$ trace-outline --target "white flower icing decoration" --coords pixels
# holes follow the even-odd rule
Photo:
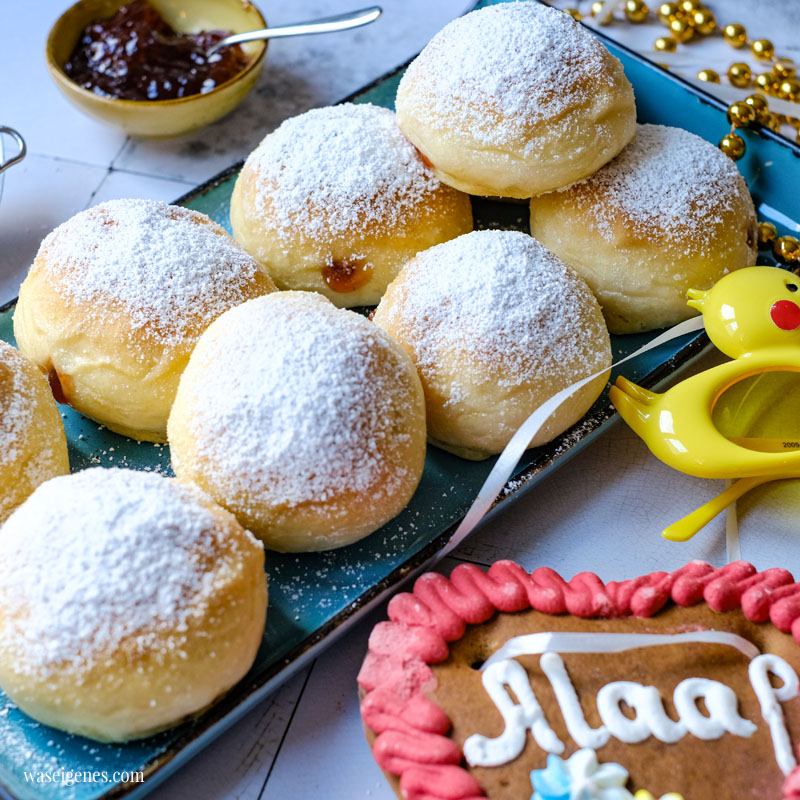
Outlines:
[[[548,758],[546,770],[533,770],[531,777],[534,790],[532,800],[634,800],[634,796],[625,788],[628,778],[628,771],[618,763],[599,763],[595,751],[589,748],[583,748],[565,760],[551,754]]]

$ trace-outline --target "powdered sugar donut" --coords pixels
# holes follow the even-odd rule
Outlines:
[[[47,383],[37,368],[9,344],[0,341],[0,523],[44,481],[69,472],[68,454],[63,424]]]
[[[267,136],[247,160],[235,186],[231,202],[231,220],[235,238],[264,265],[280,288],[319,291],[339,306],[375,305],[404,262],[418,251],[472,230],[472,216],[469,198],[440,183],[432,171],[398,129],[392,112],[375,106],[347,104],[313,110],[284,122],[277,130]]]
[[[267,600],[263,547],[236,520],[196,487],[185,486],[152,473],[95,468],[45,482],[5,523],[0,538],[0,686],[23,711],[45,724],[104,741],[122,741],[149,735],[205,708],[241,678],[251,666],[263,634]]]
[[[437,175],[446,183],[471,194],[527,198],[584,179],[617,154],[632,137],[635,126],[634,96],[619,61],[587,30],[564,13],[535,2],[504,3],[475,11],[448,24],[410,65],[399,86],[396,102],[398,125],[434,166]]]
[[[391,285],[376,311],[373,319],[406,349],[419,371],[425,393],[429,437],[436,444],[463,457],[479,459],[501,451],[525,419],[546,400],[579,379],[610,367],[611,355],[609,339],[597,301],[581,278],[532,238],[522,233],[506,231],[478,231],[422,252],[411,260]],[[544,444],[576,422],[596,400],[608,376],[595,379],[564,402],[529,446]]]
[[[683,129],[649,124],[638,126],[636,138],[619,156],[590,178],[565,190],[534,198],[531,202],[531,233],[584,277],[600,300],[610,330],[614,333],[627,333],[669,326],[697,313],[685,305],[688,288],[707,289],[730,270],[756,264],[756,214],[746,183],[734,163],[714,145]]]
[[[14,332],[21,351],[48,374],[56,398],[119,433],[139,439],[164,442],[166,421],[181,373],[198,337],[213,319],[232,306],[276,288],[254,260],[208,217],[187,209],[147,200],[116,200],[80,212],[46,237],[22,286],[14,318]]]
[[[423,392],[411,361],[391,338],[365,318],[350,311],[339,310],[317,293],[281,292],[245,303],[221,316],[200,339],[182,379],[167,426],[173,466],[178,477],[198,483],[271,548],[283,551],[323,550],[343,546],[365,536],[399,513],[409,500],[421,477],[425,453],[425,418]]]

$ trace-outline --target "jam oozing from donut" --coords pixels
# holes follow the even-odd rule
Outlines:
[[[84,88],[100,95],[138,101],[173,99],[208,92],[240,72],[248,64],[248,57],[239,45],[227,47],[211,57],[206,56],[207,49],[231,33],[222,31],[202,31],[190,34],[177,33],[146,0],[135,0],[121,8],[113,17],[96,21],[85,28],[64,67],[67,76]]]
[[[322,268],[322,277],[329,288],[338,293],[347,293],[355,291],[367,284],[371,278],[373,270],[371,265],[359,259],[345,260],[341,259],[333,259],[331,263]]]
[[[69,396],[74,392],[74,382],[71,376],[59,373],[57,369],[50,363],[47,373],[47,378],[53,395],[56,401],[61,404],[70,404]]]
[[[755,218],[753,218],[748,226],[747,233],[747,243],[748,247],[752,250],[757,250],[757,222]]]
[[[417,147],[417,152],[422,162],[429,168],[433,169],[433,164]]]

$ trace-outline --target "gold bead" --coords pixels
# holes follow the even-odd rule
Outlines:
[[[774,113],[770,113],[766,120],[766,124],[772,131],[779,132],[781,128],[781,121],[778,115]]]
[[[612,18],[612,14],[605,11],[604,12],[605,4],[602,0],[595,0],[591,6],[591,17],[597,17],[601,25],[605,25],[611,22]]]
[[[627,0],[625,6],[625,14],[628,20],[634,23],[639,23],[644,22],[648,15],[649,11],[647,5],[641,0]]]
[[[690,24],[686,18],[678,18],[671,21],[668,26],[671,34],[678,42],[685,43],[691,40],[694,35],[694,29]]]
[[[726,135],[720,142],[718,146],[725,155],[729,156],[732,160],[737,161],[745,154],[745,143],[743,138],[734,133]]]
[[[750,83],[752,77],[752,73],[750,67],[746,63],[738,62],[731,65],[728,70],[727,75],[729,82],[734,86],[741,88],[747,87]]]
[[[685,14],[690,15],[697,11],[703,10],[703,3],[696,0],[681,0],[678,4],[680,11],[684,12]]]
[[[761,94],[754,94],[745,98],[744,102],[754,110],[756,121],[761,124],[767,124],[769,109],[767,100]]]
[[[654,50],[661,52],[675,52],[678,42],[672,37],[667,36],[665,37],[660,37],[655,41],[653,46]]]
[[[775,94],[779,81],[779,80],[772,71],[767,73],[761,73],[756,76],[755,81],[755,85],[761,90],[767,94]]]
[[[774,225],[768,222],[759,222],[757,228],[757,240],[759,249],[765,249],[771,246],[774,241],[777,237],[777,231]]]
[[[797,129],[800,129],[800,118],[789,116],[787,119],[788,124]]]
[[[800,81],[796,78],[788,78],[781,81],[776,88],[778,95],[782,98],[793,102],[800,101]]]
[[[690,21],[696,31],[702,35],[710,35],[716,28],[716,20],[713,13],[707,9],[697,10],[690,18]]]
[[[582,20],[583,16],[580,11],[576,8],[564,8],[563,11],[574,19],[579,22]]]
[[[697,78],[702,81],[714,83],[720,83],[720,78],[719,74],[715,71],[710,69],[703,69],[697,73]]]
[[[741,48],[747,43],[747,35],[745,27],[740,24],[734,23],[725,26],[723,29],[723,35],[726,42],[730,45],[736,48]]]
[[[772,71],[777,77],[782,79],[787,78],[792,78],[796,77],[796,68],[793,62],[788,59],[779,59],[773,64]]]
[[[774,55],[775,49],[773,44],[770,40],[764,39],[759,39],[754,41],[753,41],[750,48],[753,55],[758,59],[764,61],[770,61]]]
[[[735,102],[729,108],[727,114],[728,121],[735,127],[744,127],[755,121],[756,117],[756,112],[751,106],[744,102]]]
[[[663,2],[658,9],[658,15],[661,22],[666,25],[673,19],[677,18],[680,10],[678,4],[674,2]]]
[[[800,242],[796,237],[790,236],[785,236],[775,239],[773,245],[773,252],[776,258],[785,263],[791,263],[800,262]]]

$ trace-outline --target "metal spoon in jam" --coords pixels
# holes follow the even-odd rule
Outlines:
[[[341,31],[364,26],[378,19],[382,14],[382,9],[376,5],[360,10],[307,22],[278,27],[262,29],[228,36],[210,47],[206,55],[211,56],[223,48],[251,41]]]
[[[248,65],[248,56],[239,44],[248,41],[339,31],[366,25],[378,18],[382,12],[378,6],[306,23],[233,34],[229,31],[204,31],[188,34],[175,31],[146,0],[133,0],[108,19],[97,21],[86,27],[63,69],[67,76],[84,88],[101,95],[128,100],[142,101],[171,99],[206,93],[235,76]]]

